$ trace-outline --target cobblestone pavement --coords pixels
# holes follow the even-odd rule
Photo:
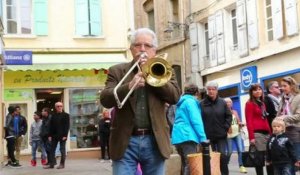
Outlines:
[[[110,175],[112,174],[112,170],[111,163],[109,162],[99,163],[101,162],[97,159],[73,159],[71,160],[67,159],[66,161],[66,165],[65,169],[60,170],[54,169],[47,170],[42,168],[42,167],[39,163],[36,167],[32,167],[29,162],[22,161],[20,162],[23,166],[22,167],[18,169],[14,169],[9,167],[2,167],[0,170],[0,175]],[[229,166],[230,175],[240,175],[243,174],[239,172],[239,169],[237,159],[237,155],[233,153]],[[255,175],[255,173],[254,168],[247,168],[248,172],[247,174],[250,175]]]

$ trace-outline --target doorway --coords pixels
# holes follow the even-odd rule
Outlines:
[[[42,111],[43,108],[47,107],[51,109],[51,111],[53,111],[55,106],[55,103],[59,101],[62,102],[63,98],[63,89],[54,88],[56,89],[51,88],[53,89],[36,89],[36,93],[37,105],[37,111]]]

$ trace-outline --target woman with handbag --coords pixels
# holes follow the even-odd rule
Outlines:
[[[264,103],[264,99],[262,87],[258,84],[252,84],[249,90],[249,95],[250,99],[246,102],[245,111],[247,126],[248,131],[249,135],[250,145],[255,145],[256,148],[260,155],[261,154],[265,154],[267,141],[268,139],[271,134],[271,130],[267,119],[267,115],[266,108]],[[255,167],[256,173],[258,175],[263,175],[263,166],[264,162],[262,162],[261,166],[257,166]],[[271,167],[267,167],[267,169],[268,175],[271,175],[272,168]]]
[[[247,171],[245,167],[243,166],[242,157],[243,147],[243,143],[242,145],[243,140],[241,136],[241,128],[245,126],[240,120],[237,111],[232,108],[232,100],[229,98],[225,98],[224,100],[231,111],[232,113],[232,122],[231,126],[228,131],[227,139],[228,149],[228,157],[229,161],[232,153],[232,144],[234,143],[237,149],[238,157],[238,161],[241,173],[247,173]]]
[[[282,119],[283,119],[286,124],[286,134],[290,139],[293,142],[296,154],[298,161],[300,158],[300,97],[299,88],[298,84],[295,79],[289,76],[282,78],[281,83],[280,81],[282,92],[283,90],[283,95],[279,108],[277,116]]]

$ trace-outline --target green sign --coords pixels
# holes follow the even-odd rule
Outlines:
[[[33,98],[33,90],[31,89],[5,89],[4,92],[4,101],[23,101],[32,100]]]

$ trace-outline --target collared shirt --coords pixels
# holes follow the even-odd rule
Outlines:
[[[146,90],[145,88],[140,88],[136,90],[137,96],[136,106],[135,123],[135,128],[145,128],[150,129],[151,127],[150,117],[149,114],[148,99],[147,95]]]

